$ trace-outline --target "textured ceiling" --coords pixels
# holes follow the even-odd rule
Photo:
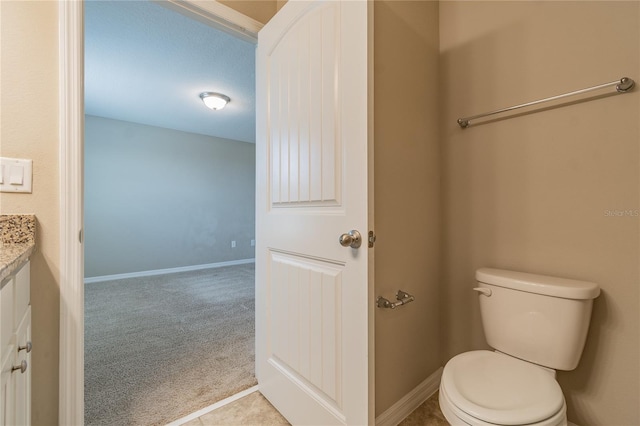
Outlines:
[[[86,114],[255,143],[255,45],[239,39],[156,4],[146,1],[87,1],[85,5],[85,110]],[[212,111],[206,108],[198,96],[203,91],[220,92],[230,97],[231,101],[222,111]]]

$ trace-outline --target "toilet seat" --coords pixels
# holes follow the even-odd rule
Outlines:
[[[493,423],[489,423],[476,418],[464,412],[456,407],[449,399],[441,383],[439,398],[439,403],[441,410],[449,424],[453,426],[501,426]],[[527,425],[525,426],[567,426],[568,424],[566,414],[566,405],[564,402],[562,409],[552,417],[543,421]]]
[[[537,424],[562,424],[566,419],[566,408],[564,398],[559,385],[549,372],[542,368],[504,354],[488,351],[472,351],[458,355],[450,360],[444,368],[441,385],[441,405],[447,405],[443,411],[447,411],[461,421],[460,424],[524,425]]]

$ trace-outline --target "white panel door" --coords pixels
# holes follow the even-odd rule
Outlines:
[[[257,161],[256,332],[256,372],[260,390],[292,424],[343,424],[356,425],[373,423],[373,287],[368,272],[372,262],[372,250],[368,248],[370,185],[370,88],[370,5],[365,1],[300,1],[290,0],[260,32],[257,53]],[[364,240],[360,248],[342,247],[339,242],[340,235],[351,230],[359,230]]]

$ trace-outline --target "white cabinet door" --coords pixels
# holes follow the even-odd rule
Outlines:
[[[0,394],[0,426],[9,425],[29,425],[31,421],[31,354],[31,309],[29,305],[30,295],[30,263],[26,262],[16,273],[5,281],[0,294],[0,358],[2,362]]]
[[[11,425],[14,423],[14,376],[12,373],[12,367],[15,362],[15,346],[13,345],[14,333],[13,321],[14,317],[14,277],[9,277],[3,282],[3,286],[0,292],[0,361],[2,365],[0,375],[0,426]]]
[[[31,329],[31,308],[29,305],[16,332],[16,365],[20,365],[22,361],[26,362],[27,369],[23,372],[19,371],[14,371],[15,379],[15,385],[14,389],[15,395],[15,425],[21,426],[30,424],[31,402]]]
[[[372,255],[368,248],[370,176],[370,80],[369,68],[371,3],[364,1],[289,1],[259,33],[256,66],[257,83],[256,292],[256,372],[260,390],[292,424],[361,425],[373,423],[373,354],[372,321],[374,298],[368,272]],[[359,248],[342,247],[338,237],[352,230],[358,230],[364,240]]]
[[[14,345],[10,345],[6,348],[8,352],[2,361],[2,368],[0,374],[0,426],[9,426],[14,424],[15,414],[14,409],[15,403],[15,395],[14,391],[15,383],[15,372],[12,372],[12,368],[15,362]]]

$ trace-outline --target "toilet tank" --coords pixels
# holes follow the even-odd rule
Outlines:
[[[527,361],[557,370],[572,370],[576,368],[580,359],[586,339],[591,315],[593,300],[601,293],[598,285],[594,283],[490,268],[481,268],[476,271],[476,278],[479,284],[478,291],[482,321],[487,343],[496,350]]]

